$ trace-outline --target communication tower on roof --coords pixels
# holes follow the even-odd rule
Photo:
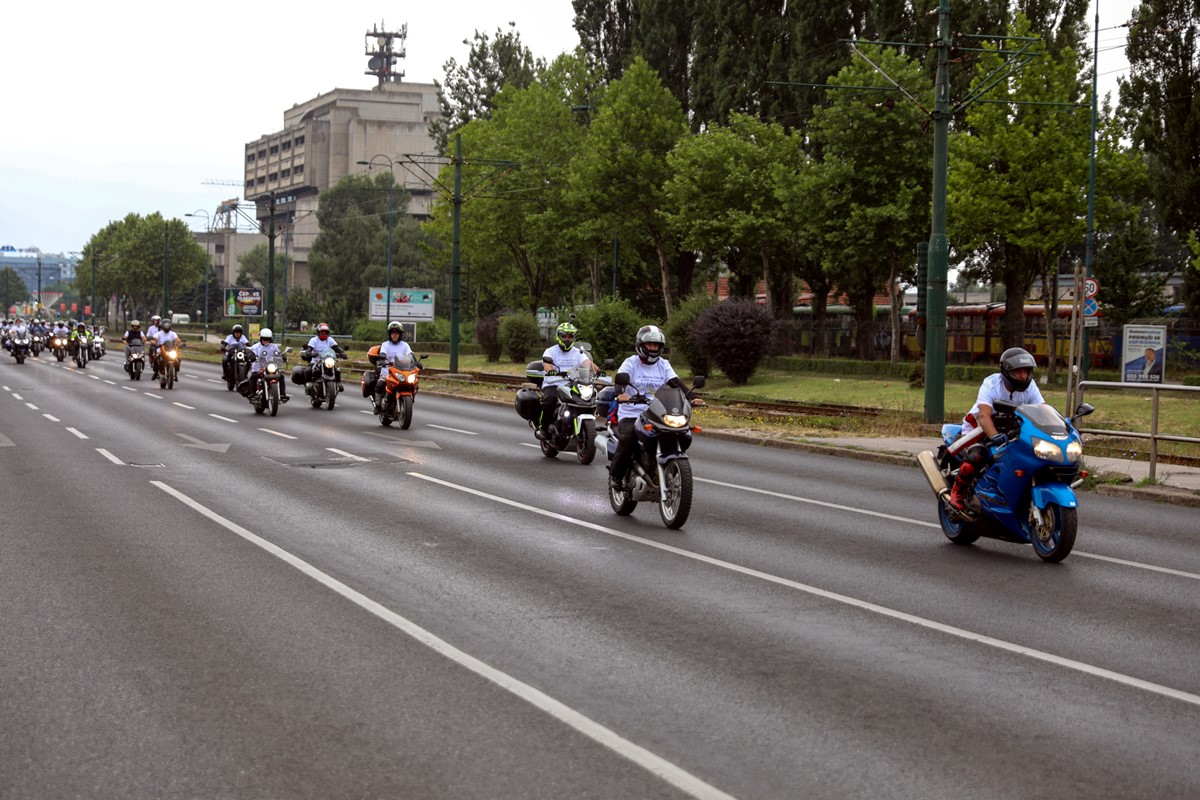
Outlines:
[[[395,69],[396,62],[406,56],[405,46],[407,31],[407,24],[401,26],[398,31],[388,31],[378,29],[385,27],[382,21],[377,28],[375,24],[365,35],[365,55],[369,57],[368,69],[364,74],[377,76],[379,87],[389,81],[400,82],[404,75],[404,71]]]

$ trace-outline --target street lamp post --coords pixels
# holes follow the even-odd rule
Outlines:
[[[386,323],[390,325],[391,319],[392,291],[392,239],[393,217],[393,201],[395,178],[394,171],[395,161],[386,155],[377,154],[369,161],[358,160],[357,164],[371,167],[375,158],[382,158],[387,160],[393,177],[393,184],[388,191],[388,215],[387,264],[386,311]]]
[[[169,319],[168,304],[169,272],[169,221],[164,219],[163,275],[162,319]]]
[[[204,325],[204,342],[208,341],[210,291],[211,259],[211,218],[208,212],[202,209],[197,210],[184,216],[191,217],[203,215],[206,220],[206,253],[207,259],[205,267],[205,280]]]

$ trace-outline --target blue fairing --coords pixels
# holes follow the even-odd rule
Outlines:
[[[962,431],[962,424],[944,424],[941,430],[943,441],[948,445],[958,438]]]
[[[1031,501],[1040,509],[1044,509],[1052,504],[1067,508],[1077,508],[1077,499],[1075,493],[1068,485],[1061,483],[1051,483],[1032,487]]]

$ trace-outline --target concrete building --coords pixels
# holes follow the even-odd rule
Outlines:
[[[271,226],[271,196],[274,200],[274,222],[277,233],[276,248],[288,250],[293,262],[287,279],[290,287],[309,288],[308,253],[319,230],[316,214],[319,194],[346,176],[370,169],[357,163],[383,155],[395,161],[395,179],[413,195],[408,212],[418,218],[428,218],[435,198],[427,175],[398,161],[405,154],[436,155],[434,143],[427,133],[430,122],[441,116],[434,84],[400,83],[393,77],[368,90],[335,89],[284,111],[283,130],[260,137],[245,145],[244,196],[257,204],[257,218],[265,231]],[[387,159],[377,157],[374,169],[388,169]]]
[[[57,300],[61,292],[56,292],[51,296],[48,291],[50,287],[63,283],[69,283],[74,280],[78,257],[74,255],[43,253],[36,249],[22,249],[9,245],[0,245],[0,269],[7,267],[13,269],[23,280],[30,305],[37,300],[35,296],[40,285],[45,295],[42,300],[46,305]],[[32,313],[31,307],[20,309],[20,313]],[[5,315],[10,310],[4,309]]]

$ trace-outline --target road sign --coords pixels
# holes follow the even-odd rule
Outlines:
[[[1098,302],[1094,297],[1090,297],[1084,301],[1083,308],[1083,312],[1086,317],[1094,317],[1098,312]]]
[[[1083,321],[1083,327],[1087,328],[1098,327],[1099,319],[1096,317],[1093,316],[1089,317],[1085,317]]]
[[[1098,280],[1095,278],[1087,278],[1084,283],[1084,292],[1085,298],[1093,298],[1097,296],[1099,288]]]

